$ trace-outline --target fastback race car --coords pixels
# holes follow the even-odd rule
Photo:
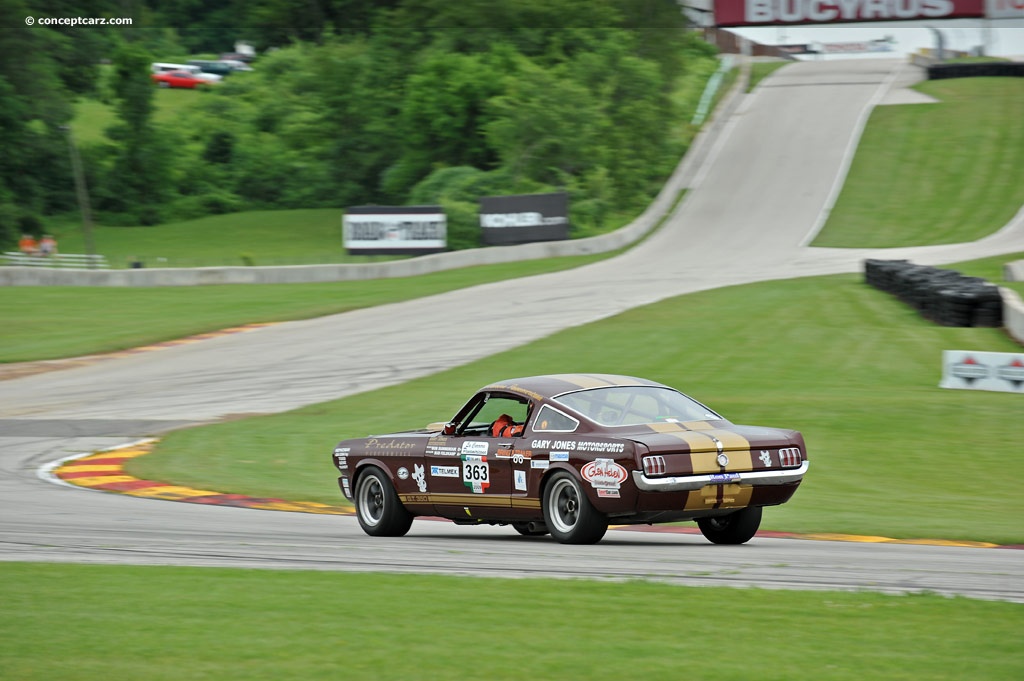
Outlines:
[[[450,421],[418,430],[341,441],[332,453],[343,495],[354,503],[359,524],[371,536],[403,536],[416,516],[439,516],[460,524],[509,524],[523,536],[551,535],[559,542],[573,544],[597,543],[611,524],[643,524],[695,521],[706,539],[719,544],[743,544],[753,537],[761,522],[762,507],[782,504],[792,497],[809,467],[804,440],[799,431],[734,425],[704,405],[667,386],[640,378],[598,374],[562,374],[511,379],[482,387]]]

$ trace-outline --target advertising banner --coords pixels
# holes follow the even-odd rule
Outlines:
[[[961,18],[982,18],[985,14],[985,0],[715,0],[715,24],[721,27],[777,25],[782,24],[827,24],[849,22],[868,22],[926,20]],[[988,0],[992,2],[1010,5],[1019,4],[1020,0]]]
[[[1024,19],[1024,0],[988,0],[986,17],[993,19]]]
[[[945,388],[1011,392],[1024,394],[1024,353],[979,352],[948,350],[943,352],[943,372],[940,387]]]
[[[558,193],[488,197],[481,198],[479,215],[483,243],[487,245],[506,245],[542,241],[563,240],[569,238],[568,195],[564,191]]]
[[[446,216],[440,206],[359,206],[348,208],[343,218],[343,245],[350,254],[372,255],[389,254],[408,254],[413,255],[440,252],[447,249],[446,230]]]

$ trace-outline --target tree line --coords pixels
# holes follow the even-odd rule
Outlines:
[[[684,117],[716,63],[713,50],[690,31],[674,0],[462,0],[258,0],[205,3],[195,0],[8,0],[0,10],[0,238],[10,243],[20,230],[40,231],[48,216],[76,210],[68,150],[75,100],[96,97],[117,113],[101,144],[79,145],[94,211],[103,224],[143,225],[246,209],[332,207],[372,204],[442,204],[448,214],[452,247],[477,246],[476,214],[479,196],[568,190],[576,234],[603,228],[611,212],[637,210],[647,202],[683,152],[689,136]],[[156,123],[149,63],[229,51],[240,38],[254,44],[259,54],[252,72],[234,75],[202,94],[172,122]],[[129,27],[25,26],[24,16],[132,16]]]

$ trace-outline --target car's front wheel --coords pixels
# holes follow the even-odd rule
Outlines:
[[[727,515],[698,519],[697,524],[702,534],[710,541],[717,544],[742,544],[750,540],[755,534],[760,524],[762,516],[762,506],[751,506]]]
[[[372,536],[396,537],[405,535],[411,527],[413,517],[401,503],[391,482],[382,470],[376,468],[370,468],[359,476],[355,492],[355,504],[358,521],[364,532]]]
[[[608,526],[607,518],[593,507],[576,478],[563,470],[554,474],[544,489],[542,504],[546,525],[552,536],[561,543],[570,544],[592,544],[598,542],[604,536]]]

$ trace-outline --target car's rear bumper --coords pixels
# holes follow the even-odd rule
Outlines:
[[[651,492],[672,492],[696,490],[711,485],[734,484],[757,486],[778,485],[789,484],[801,481],[808,469],[810,463],[805,460],[798,468],[777,470],[680,476],[670,476],[654,478],[648,477],[640,470],[634,470],[632,474],[634,482],[639,490]]]

